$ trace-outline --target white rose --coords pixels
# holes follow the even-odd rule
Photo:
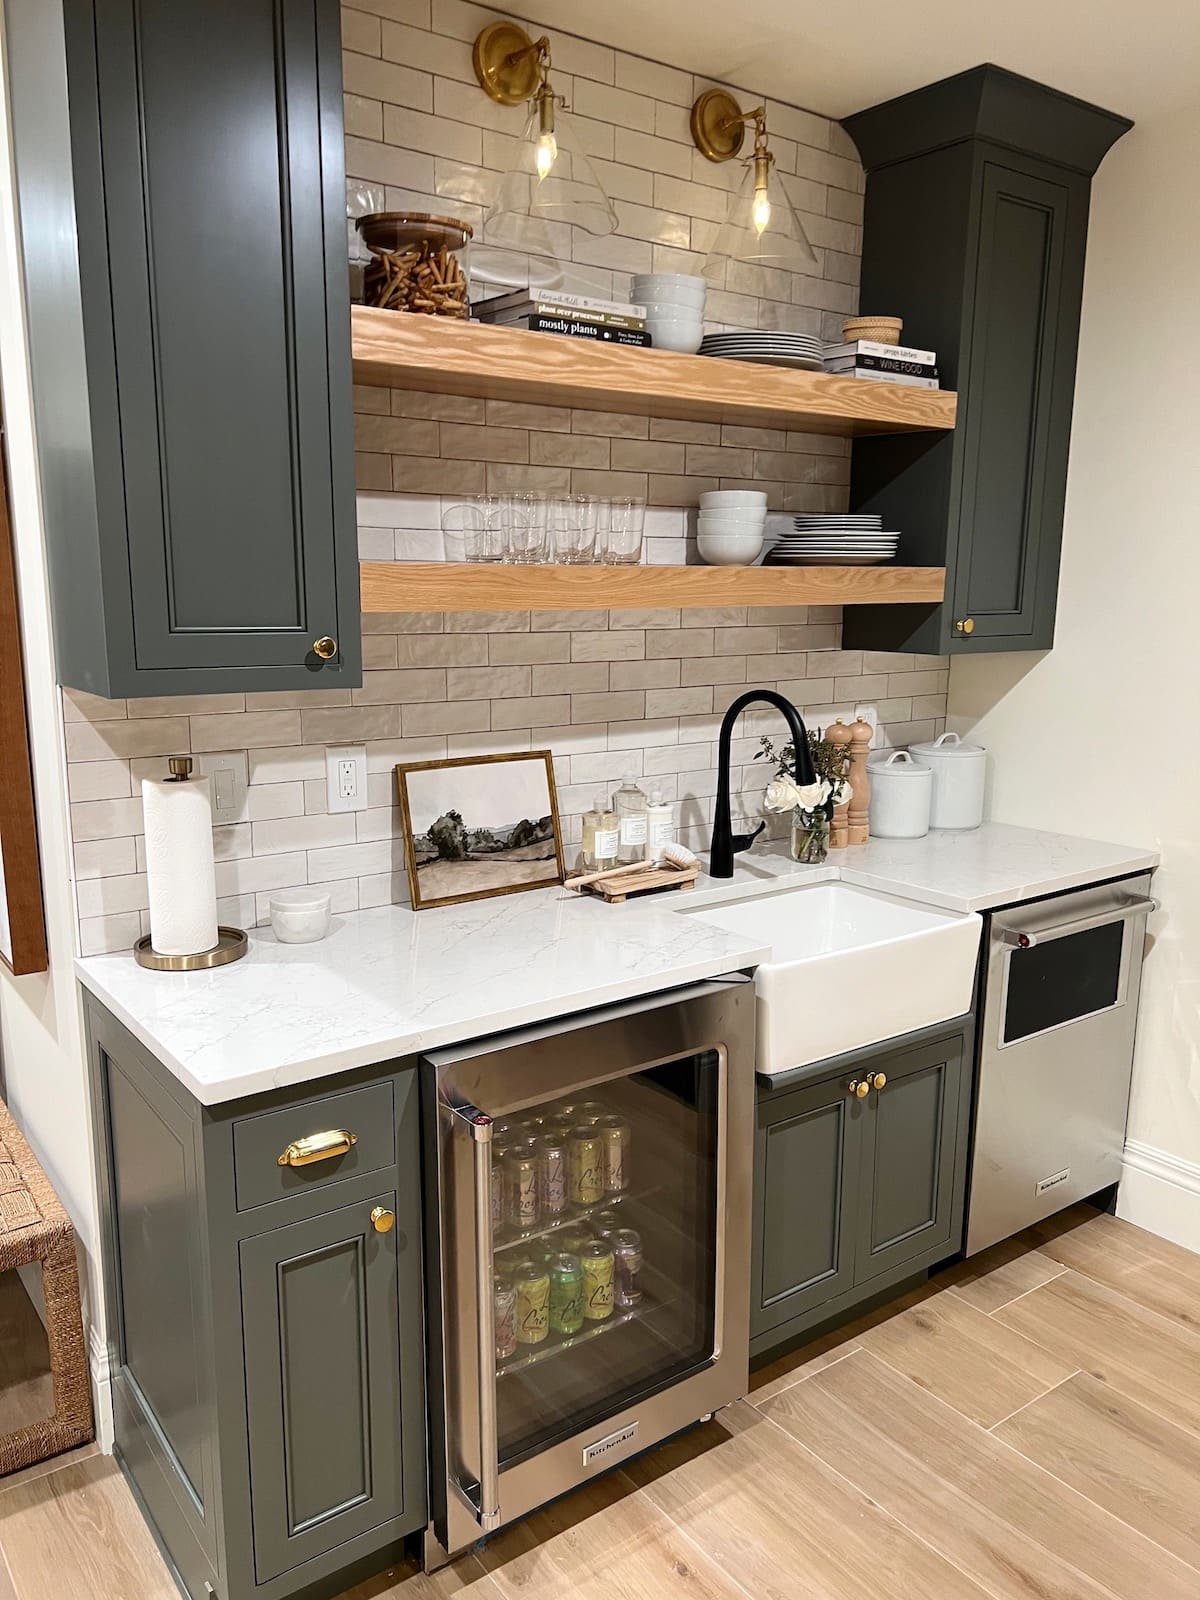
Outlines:
[[[825,782],[817,781],[811,784],[796,789],[796,803],[802,810],[811,811],[823,804],[827,796]]]
[[[766,789],[763,802],[765,810],[781,812],[790,811],[803,804],[802,791],[798,789],[791,779],[781,776],[772,779]]]

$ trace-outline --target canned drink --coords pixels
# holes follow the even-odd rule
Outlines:
[[[517,1125],[506,1121],[494,1121],[492,1128],[492,1137],[493,1149],[497,1144],[510,1141],[518,1132]]]
[[[539,1344],[547,1338],[549,1329],[550,1279],[544,1267],[529,1261],[517,1274],[514,1286],[516,1323],[515,1332],[517,1343],[529,1345]]]
[[[618,1195],[630,1187],[630,1153],[632,1134],[631,1126],[621,1117],[613,1115],[602,1119],[598,1127],[604,1141],[605,1165],[605,1192]]]
[[[593,1242],[595,1236],[588,1226],[573,1224],[564,1227],[553,1234],[553,1241],[557,1250],[578,1256],[587,1245]]]
[[[510,1283],[497,1279],[494,1289],[495,1354],[497,1360],[503,1360],[514,1354],[517,1346],[516,1327],[516,1314],[517,1298],[516,1291]]]
[[[574,1108],[573,1114],[576,1125],[587,1126],[594,1126],[609,1114],[608,1107],[597,1101],[588,1101],[580,1104]]]
[[[624,1220],[616,1210],[606,1210],[593,1215],[588,1221],[595,1237],[610,1241],[613,1234],[625,1226]]]
[[[580,1126],[573,1131],[567,1145],[568,1162],[567,1181],[568,1200],[573,1204],[583,1206],[594,1205],[602,1200],[604,1193],[604,1149],[602,1140],[590,1126]]]
[[[522,1145],[514,1148],[506,1158],[505,1167],[507,1195],[506,1217],[511,1226],[523,1231],[536,1226],[539,1214],[538,1193],[538,1162],[534,1151]]]
[[[583,1283],[583,1316],[592,1321],[601,1321],[612,1315],[614,1291],[614,1254],[607,1242],[597,1240],[584,1248],[580,1255]]]
[[[549,1323],[551,1330],[563,1336],[579,1333],[584,1321],[583,1304],[584,1278],[579,1258],[573,1253],[560,1253],[552,1256],[547,1264],[550,1282]]]
[[[539,1171],[539,1198],[542,1215],[548,1218],[561,1215],[567,1209],[567,1156],[565,1142],[554,1136],[547,1136],[541,1140],[538,1153]]]
[[[551,1109],[552,1120],[563,1121],[573,1124],[575,1119],[575,1114],[578,1108],[575,1103],[555,1102]]]
[[[614,1233],[609,1241],[613,1251],[615,1275],[614,1300],[619,1309],[629,1309],[639,1304],[643,1297],[641,1275],[643,1259],[640,1235],[634,1229],[624,1228]]]
[[[506,1187],[507,1179],[504,1164],[506,1159],[511,1152],[511,1147],[507,1144],[492,1144],[491,1220],[493,1228],[499,1228],[503,1224],[506,1214]]]

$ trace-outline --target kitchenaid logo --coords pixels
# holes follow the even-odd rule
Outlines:
[[[624,1428],[585,1447],[583,1451],[583,1463],[585,1467],[602,1460],[614,1451],[634,1439],[638,1431],[639,1425],[636,1421]]]
[[[1040,1180],[1035,1186],[1035,1195],[1041,1195],[1068,1180],[1070,1176],[1070,1169],[1068,1168]]]

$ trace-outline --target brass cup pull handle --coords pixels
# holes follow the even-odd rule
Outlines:
[[[299,1167],[346,1154],[358,1141],[356,1135],[348,1131],[335,1129],[321,1132],[292,1141],[278,1158],[278,1166],[283,1167]]]
[[[877,1072],[871,1079],[871,1087],[878,1091],[885,1087],[887,1080],[886,1075],[882,1072]]]
[[[855,1097],[861,1099],[866,1097],[870,1090],[871,1084],[866,1078],[862,1080],[851,1080],[848,1086],[848,1092]]]
[[[372,1209],[370,1216],[375,1231],[385,1234],[393,1228],[395,1221],[394,1212],[381,1206],[377,1206]]]
[[[314,641],[312,648],[314,654],[323,660],[330,660],[336,655],[338,648],[336,639],[331,636],[322,636]]]

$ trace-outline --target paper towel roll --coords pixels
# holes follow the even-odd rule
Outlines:
[[[142,787],[152,950],[162,955],[193,955],[213,948],[218,942],[210,785],[208,777],[190,777],[185,780],[143,780]]]

